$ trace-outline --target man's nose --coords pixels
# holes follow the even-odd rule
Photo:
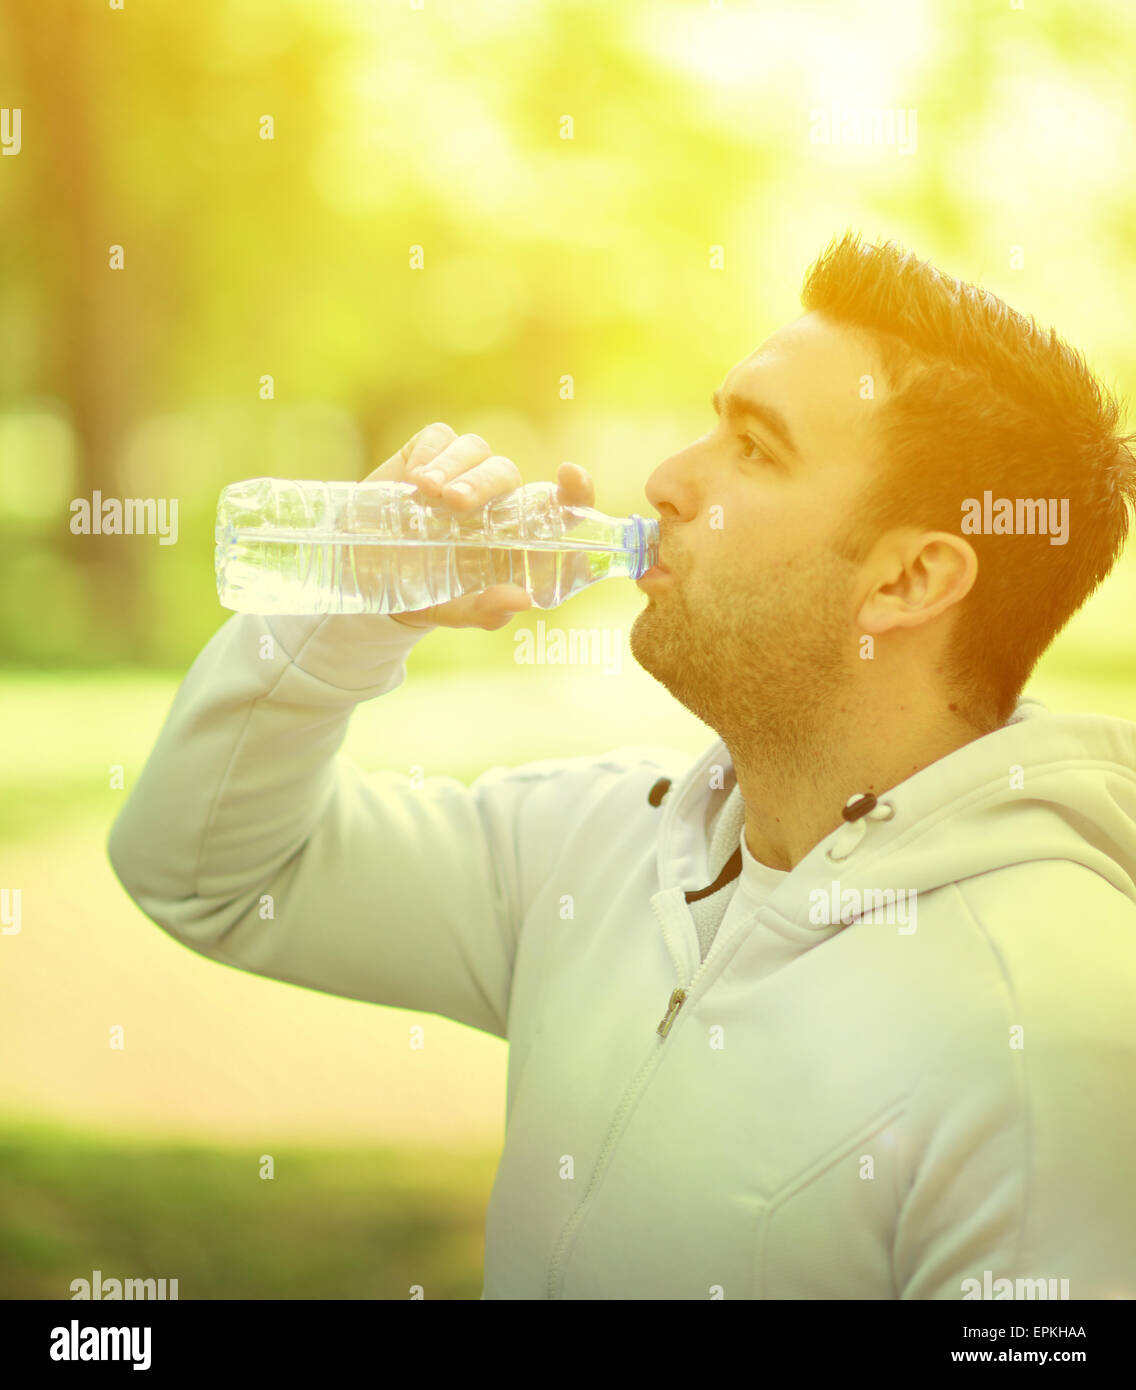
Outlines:
[[[697,446],[692,445],[672,455],[655,469],[648,479],[644,489],[647,500],[661,515],[687,521],[697,514],[698,478]]]

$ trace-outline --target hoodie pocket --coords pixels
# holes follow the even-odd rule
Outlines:
[[[865,1300],[898,1298],[891,1260],[899,1205],[897,1174],[900,1124],[907,1102],[904,1094],[814,1161],[772,1195],[758,1219],[755,1259],[755,1297],[763,1299],[820,1299]]]

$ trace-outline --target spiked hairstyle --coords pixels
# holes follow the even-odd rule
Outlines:
[[[972,590],[958,606],[947,675],[961,710],[978,728],[1004,723],[1043,651],[1114,566],[1129,532],[1129,508],[1136,508],[1136,434],[1119,434],[1122,405],[1095,379],[1081,355],[1035,322],[981,289],[953,278],[891,242],[867,245],[851,231],[834,240],[806,273],[802,306],[863,335],[884,370],[892,393],[878,414],[881,471],[851,522],[848,555],[861,561],[884,531],[909,526],[962,534],[963,502],[991,490],[994,497],[1068,499],[1068,538],[1057,546],[1045,535],[965,535],[979,559],[978,575]]]

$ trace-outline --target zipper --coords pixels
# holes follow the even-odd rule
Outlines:
[[[638,1097],[659,1053],[653,1050],[644,1062],[622,1098],[607,1132],[594,1169],[591,1181],[582,1199],[567,1221],[557,1241],[549,1267],[547,1293],[550,1300],[557,1297],[562,1280],[562,1267],[571,1239],[589,1206],[592,1195],[605,1169],[607,1160],[614,1147],[625,1116],[633,1103]],[[668,1002],[667,1015],[656,1031],[665,1037],[678,1010],[689,995],[701,971],[701,965],[686,989],[678,988],[673,991]],[[661,925],[666,926],[656,901],[652,901],[652,907]]]
[[[566,1223],[554,1248],[548,1274],[547,1295],[550,1300],[557,1297],[562,1282],[563,1266],[571,1239],[581,1222],[606,1166],[608,1158],[613,1149],[625,1117],[634,1101],[638,1099],[659,1053],[654,1050],[641,1067],[622,1098],[607,1132],[586,1192]],[[666,1014],[655,1031],[660,1037],[666,1037],[681,1006],[693,992],[699,978],[716,949],[724,940],[719,932],[707,957],[695,972],[687,988],[674,988],[668,1001]],[[661,926],[666,926],[657,900],[652,900],[652,908]],[[745,922],[738,921],[729,934],[730,941],[737,936]]]
[[[633,1081],[624,1094],[608,1129],[589,1184],[584,1196],[570,1216],[562,1231],[554,1249],[548,1272],[547,1295],[550,1300],[556,1299],[562,1282],[563,1266],[569,1244],[585,1213],[606,1166],[608,1156],[613,1150],[616,1138],[633,1103],[641,1093],[658,1053],[653,1050],[651,1055],[642,1063]]]
[[[670,994],[664,1016],[655,1030],[658,1036],[666,1038],[679,1011],[694,990],[713,952],[713,947],[706,960],[702,960],[687,986],[675,988]],[[665,929],[666,924],[657,898],[652,901],[652,907],[661,926]],[[713,946],[719,946],[720,936],[715,939]]]
[[[668,1002],[667,1011],[663,1019],[658,1026],[657,1030],[658,1036],[666,1037],[677,1013],[687,997],[687,991],[679,988],[673,991]]]

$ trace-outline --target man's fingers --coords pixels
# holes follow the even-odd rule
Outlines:
[[[466,434],[455,438],[422,462],[415,462],[407,480],[416,483],[422,493],[433,499],[441,497],[444,486],[458,476],[492,456],[492,449],[480,435]]]
[[[477,611],[476,624],[490,630],[496,630],[506,625],[517,613],[533,606],[533,600],[526,590],[514,584],[503,584],[489,587],[473,597]]]
[[[406,472],[423,467],[430,463],[458,437],[453,429],[443,422],[436,422],[424,428],[410,443],[409,450],[406,460]]]
[[[533,599],[523,588],[514,584],[501,584],[461,596],[433,608],[401,616],[408,626],[436,625],[456,628],[477,627],[489,630],[496,630],[504,626],[519,612],[533,606]]]
[[[435,422],[420,431],[369,477],[413,483],[426,505],[441,505],[467,514],[523,486],[522,474],[513,461],[495,453],[481,436],[473,434],[458,435],[445,422]],[[501,582],[475,590],[430,608],[393,616],[409,626],[479,627],[489,631],[504,627],[516,614],[535,606],[534,598],[516,583]],[[586,508],[595,506],[595,486],[589,473],[580,466],[565,461],[558,470],[558,497],[563,505]],[[525,571],[540,598],[553,591],[561,556],[529,555]],[[480,557],[463,549],[457,553],[458,581],[484,583],[485,572],[478,573]],[[517,572],[508,552],[496,552],[491,569],[498,580]]]
[[[483,590],[465,595],[454,601],[455,617],[461,620],[454,625],[481,627],[491,631],[506,625],[520,611],[532,606],[532,599],[523,588],[514,584],[492,585]]]
[[[578,465],[566,462],[561,464],[558,473],[558,493],[563,504],[574,506],[595,507],[594,483],[587,471]]]
[[[479,509],[495,498],[521,487],[524,480],[515,463],[503,456],[493,455],[483,462],[471,467],[452,480],[442,485],[441,500],[448,506],[456,510],[470,511]]]
[[[444,422],[434,422],[416,433],[402,448],[369,474],[363,481],[380,479],[407,481],[406,475],[410,468],[416,468],[431,460],[457,438],[456,432]]]

